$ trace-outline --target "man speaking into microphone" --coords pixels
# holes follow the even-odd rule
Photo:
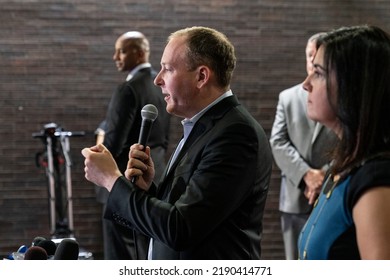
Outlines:
[[[174,32],[169,37],[161,59],[161,69],[154,81],[156,85],[160,86],[165,97],[166,109],[169,113],[183,118],[184,135],[169,162],[163,177],[159,184],[153,181],[155,173],[154,160],[150,153],[150,147],[138,144],[131,145],[127,169],[124,174],[117,167],[109,151],[102,145],[82,149],[85,160],[85,178],[110,190],[105,217],[125,227],[130,231],[134,229],[151,238],[148,253],[148,259],[239,260],[261,259],[261,251],[262,221],[272,167],[272,156],[268,140],[262,127],[239,102],[229,86],[236,62],[234,48],[225,35],[214,29],[203,27],[191,27]],[[134,184],[130,181],[133,177],[137,177]]]

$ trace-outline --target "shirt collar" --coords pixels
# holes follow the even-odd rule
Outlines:
[[[151,64],[147,62],[148,63],[142,63],[138,65],[133,69],[131,70],[126,79],[126,81],[127,81],[131,80],[138,71],[145,68],[150,68],[151,66]]]
[[[182,123],[183,125],[188,122],[192,122],[194,124],[197,120],[201,118],[201,116],[205,113],[212,107],[216,104],[220,102],[222,100],[228,97],[233,95],[232,91],[230,90],[229,90],[220,96],[206,107],[190,119],[185,118],[187,119],[182,120]]]

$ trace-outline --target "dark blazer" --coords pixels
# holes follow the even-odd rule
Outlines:
[[[133,228],[153,238],[153,259],[260,259],[261,251],[262,221],[272,166],[272,155],[267,138],[261,126],[238,102],[235,96],[230,96],[210,108],[196,123],[177,159],[157,188],[153,185],[147,194],[122,177],[117,180],[109,196],[105,216],[126,227]]]
[[[153,84],[153,80],[157,74],[150,68],[143,68],[136,73],[132,79],[118,86],[117,90],[112,97],[108,107],[106,118],[104,145],[109,149],[116,161],[121,172],[123,172],[126,168],[128,160],[128,154],[130,146],[138,141],[142,121],[141,112],[142,108],[147,104],[154,104],[158,109],[158,117],[154,122],[152,128],[147,144],[152,150],[158,146],[166,150],[168,145],[169,127],[170,116],[166,111],[166,103],[162,94],[161,89]]]
[[[160,88],[154,85],[153,81],[157,73],[150,67],[138,71],[131,80],[125,82],[119,85],[112,97],[109,104],[104,122],[104,127],[105,135],[103,143],[112,154],[121,172],[125,172],[127,164],[130,146],[138,141],[142,121],[141,112],[142,108],[148,104],[154,104],[158,109],[158,117],[153,123],[147,145],[151,147],[152,155],[154,159],[156,174],[156,178],[160,178],[165,168],[165,156],[168,145],[169,135],[170,116],[166,111],[166,103]],[[96,188],[97,200],[102,203],[105,203],[108,197],[108,191],[104,188]]]
[[[138,70],[131,79],[119,85],[116,91],[111,98],[104,123],[104,127],[105,135],[103,143],[112,154],[121,172],[126,171],[130,146],[138,141],[142,120],[141,111],[144,106],[148,104],[154,104],[158,109],[158,116],[154,122],[150,134],[147,145],[151,147],[151,153],[154,159],[156,174],[156,179],[161,177],[166,165],[166,159],[165,157],[168,144],[169,134],[170,116],[166,111],[166,103],[160,88],[154,85],[153,81],[157,73],[150,67]],[[113,227],[111,221],[103,221],[104,232],[105,236],[104,240],[105,254],[108,258],[123,259],[142,259],[146,258],[148,243],[148,238],[134,231],[128,231],[123,229],[119,226]],[[95,188],[97,201],[106,204],[109,194],[107,189],[100,187]],[[137,243],[136,249],[133,243]]]

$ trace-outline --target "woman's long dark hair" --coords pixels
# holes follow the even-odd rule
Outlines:
[[[336,95],[338,100],[333,103],[333,108],[339,120],[341,128],[341,139],[333,154],[334,161],[332,173],[338,173],[350,169],[367,159],[377,154],[390,151],[390,38],[388,34],[378,27],[372,26],[356,26],[352,27],[344,27],[331,32],[317,43],[325,47],[324,58],[325,66],[328,72],[327,77],[331,77],[330,73],[335,73],[337,84]],[[328,98],[330,103],[331,90],[330,83],[328,78]]]

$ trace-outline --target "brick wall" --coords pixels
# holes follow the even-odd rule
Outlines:
[[[102,255],[100,219],[100,205],[95,202],[93,185],[83,178],[83,159],[80,153],[81,148],[94,144],[93,131],[104,116],[107,104],[114,88],[125,77],[116,71],[112,59],[114,42],[118,35],[128,30],[140,30],[150,38],[152,49],[151,62],[157,69],[166,38],[172,31],[184,27],[196,25],[210,26],[224,32],[236,46],[238,62],[233,81],[232,88],[242,102],[263,126],[269,135],[274,116],[278,92],[303,80],[305,71],[304,50],[306,39],[313,33],[341,26],[366,23],[376,24],[390,31],[389,1],[329,0],[314,1],[278,0],[179,0],[145,0],[141,1],[129,0],[102,1],[94,0],[28,0],[10,1],[2,0],[0,7],[0,158],[0,256],[16,250],[22,244],[29,244],[34,236],[49,236],[48,191],[44,168],[35,166],[35,155],[45,149],[41,140],[32,138],[32,133],[40,131],[45,123],[54,122],[69,131],[86,131],[86,137],[71,138],[72,173],[75,235],[82,247],[94,253],[97,259]],[[278,214],[279,170],[275,167],[273,173],[264,221],[263,259],[284,259]],[[170,150],[182,132],[177,129],[179,120],[174,118],[171,131],[172,139]]]

